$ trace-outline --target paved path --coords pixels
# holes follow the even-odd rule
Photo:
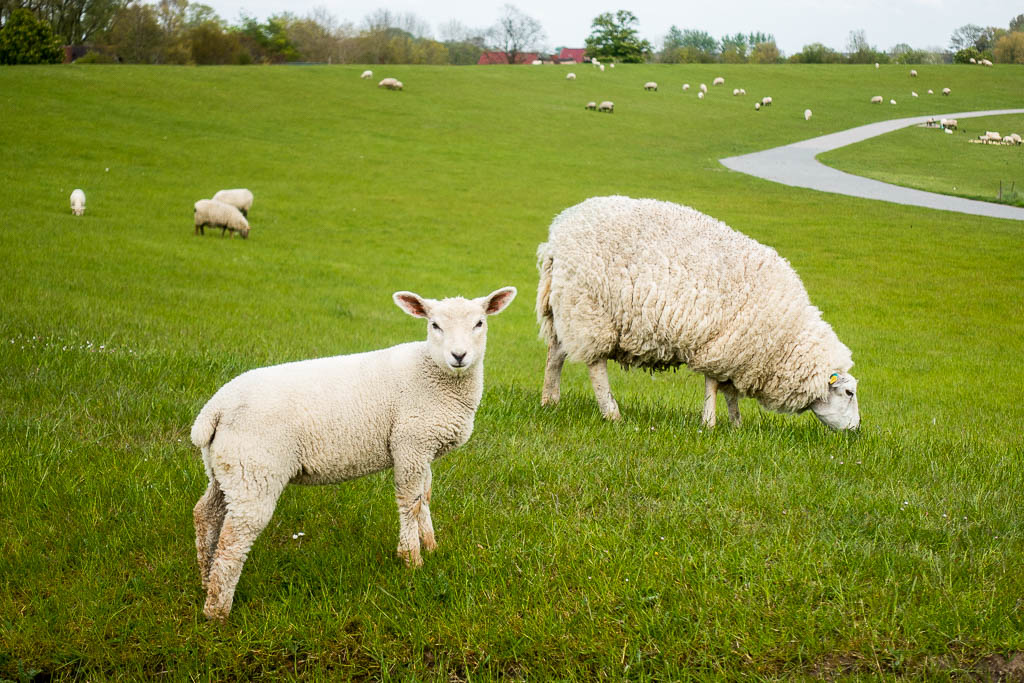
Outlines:
[[[783,184],[858,197],[998,218],[1024,220],[1024,208],[943,195],[899,186],[843,172],[824,165],[815,159],[818,154],[861,141],[882,134],[925,122],[931,118],[948,118],[963,119],[973,117],[1024,113],[1024,109],[1002,109],[904,118],[879,122],[759,152],[722,159],[721,163],[731,169]]]

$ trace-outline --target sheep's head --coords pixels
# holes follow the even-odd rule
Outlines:
[[[846,373],[833,373],[829,379],[828,392],[825,398],[818,400],[811,404],[810,408],[823,423],[834,429],[859,429],[860,421],[857,394],[857,381],[853,376]]]
[[[431,356],[439,367],[452,374],[463,374],[478,364],[483,357],[486,344],[487,316],[499,313],[515,298],[517,290],[513,287],[504,287],[486,296],[474,299],[457,297],[440,300],[426,299],[414,293],[405,291],[396,292],[393,297],[396,304],[412,316],[424,318],[428,321],[427,341]]]

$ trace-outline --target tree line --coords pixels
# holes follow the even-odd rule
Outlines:
[[[356,25],[338,20],[323,8],[302,16],[283,11],[262,21],[243,13],[236,23],[225,22],[210,6],[184,0],[0,0],[0,64],[60,62],[64,57],[63,45],[80,46],[74,55],[79,61],[157,64],[259,64],[297,62],[379,64],[476,64],[485,50],[503,51],[510,63],[519,63],[527,53],[543,53],[546,37],[541,23],[511,5],[504,5],[491,28],[469,28],[455,19],[439,27],[436,39],[426,23],[413,14],[378,10]],[[851,31],[844,52],[815,42],[786,58],[769,32],[737,33],[716,38],[704,30],[671,26],[658,50],[639,35],[637,17],[629,10],[601,13],[591,21],[591,34],[585,39],[586,56],[604,61],[678,63],[891,63],[914,64],[989,60],[1006,63],[1024,63],[1024,13],[1013,18],[1006,28],[965,25],[954,30],[947,49],[920,50],[902,43],[882,51],[869,43],[863,30]]]

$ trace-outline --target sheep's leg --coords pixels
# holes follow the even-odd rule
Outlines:
[[[196,542],[197,556],[203,589],[207,589],[210,571],[227,509],[223,493],[215,479],[211,479],[207,489],[194,508],[193,515],[196,534]]]
[[[542,405],[556,405],[560,399],[560,381],[562,369],[566,355],[557,339],[555,339],[549,343],[541,401]]]
[[[417,517],[417,521],[419,532],[419,537],[425,550],[431,552],[435,550],[437,546],[433,529],[429,506],[431,498],[432,476],[431,470],[428,465],[425,473],[419,511]]]
[[[591,383],[601,412],[604,418],[608,420],[617,420],[621,418],[618,406],[611,392],[607,371],[607,359],[601,359],[588,366]]]
[[[421,523],[425,521],[429,523],[429,506],[425,498],[426,492],[430,487],[429,462],[431,458],[429,454],[424,455],[400,449],[393,453],[396,499],[399,516],[399,540],[396,553],[405,561],[407,566],[416,567],[423,565],[420,551]],[[428,530],[433,538],[432,523]]]
[[[730,421],[732,425],[738,427],[741,423],[741,419],[738,405],[739,393],[735,387],[731,382],[727,382],[720,385],[726,400]]]
[[[209,574],[204,614],[209,619],[226,620],[231,610],[234,592],[249,550],[272,516],[281,488],[274,491],[265,491],[264,496],[231,501],[221,528],[214,558]]]
[[[709,376],[705,376],[705,392],[702,416],[702,421],[705,427],[712,428],[716,425],[716,411],[717,391],[719,384],[717,381]]]

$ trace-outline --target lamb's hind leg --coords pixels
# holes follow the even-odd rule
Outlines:
[[[199,566],[202,586],[205,592],[208,585],[210,571],[227,509],[223,493],[215,479],[211,479],[205,493],[199,500],[194,508],[193,513],[196,538],[197,559]]]
[[[545,371],[544,382],[541,401],[542,405],[556,405],[560,399],[560,381],[562,369],[566,355],[559,342],[556,338],[549,345]]]
[[[702,415],[702,421],[705,427],[712,428],[716,425],[716,411],[717,391],[719,384],[717,381],[709,376],[705,376],[705,391]]]
[[[738,427],[741,423],[741,419],[738,406],[739,393],[732,382],[725,382],[720,385],[726,400],[730,420],[732,425]]]
[[[588,366],[591,383],[601,412],[604,418],[608,420],[620,420],[620,414],[618,406],[611,392],[608,376],[606,359],[601,359]]]

